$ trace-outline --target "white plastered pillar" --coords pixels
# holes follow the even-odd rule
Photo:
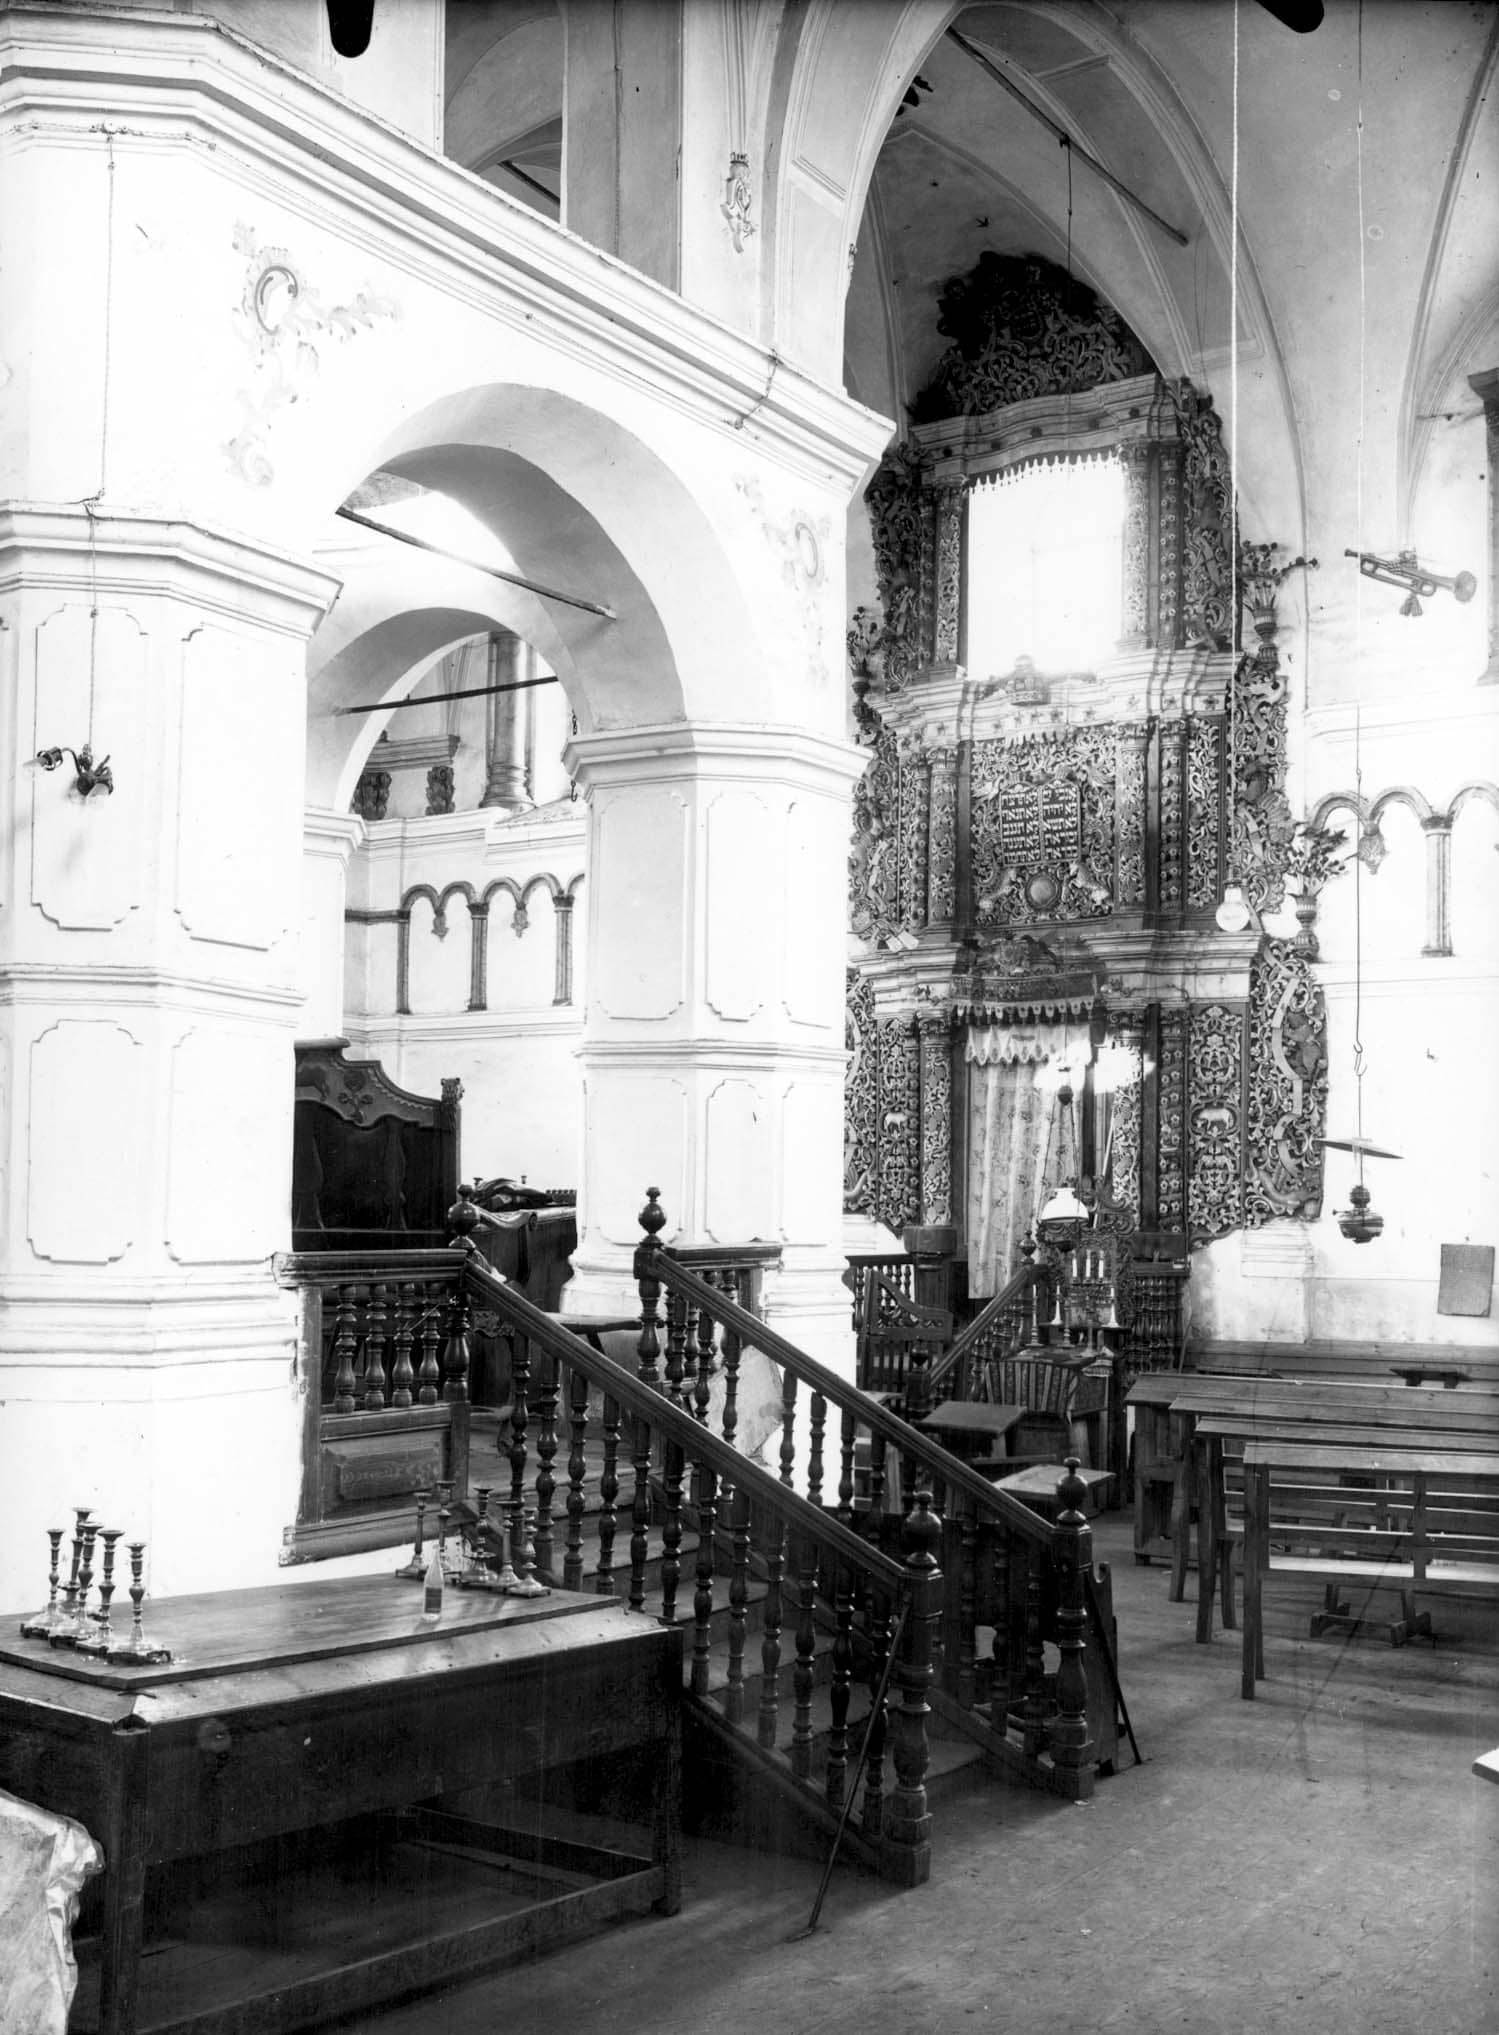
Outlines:
[[[366,836],[365,822],[355,814],[308,808],[304,816],[300,975],[305,1001],[296,1027],[299,1039],[333,1038],[343,1035],[345,1010],[345,917],[349,868],[353,855]]]
[[[851,1369],[848,1295],[841,1283],[844,1042],[844,920],[851,786],[867,759],[851,745],[789,728],[719,724],[665,726],[574,737],[566,760],[589,801],[587,988],[583,1045],[584,1125],[577,1257],[564,1305],[576,1313],[638,1305],[630,1270],[646,1188],[660,1188],[667,1243],[700,1244],[769,1240],[782,1245],[782,1270],[766,1282],[766,1315],[777,1329],[821,1359]]]
[[[0,1398],[5,1410],[0,1482],[0,1602],[45,1598],[47,1527],[69,1525],[75,1504],[147,1543],[148,1586],[154,1593],[272,1580],[299,1473],[295,1296],[277,1285],[271,1257],[288,1243],[294,1037],[299,1028],[306,638],[335,588],[325,576],[273,550],[178,522],[100,512],[93,537],[78,508],[0,515],[0,652],[6,660],[0,842]],[[71,763],[48,773],[33,761],[41,748],[79,745],[91,734],[95,755],[109,754],[115,789],[80,797]]]

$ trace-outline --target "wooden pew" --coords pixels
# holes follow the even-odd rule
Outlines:
[[[1367,1440],[1311,1443],[1252,1437],[1244,1449],[1245,1541],[1241,1694],[1251,1700],[1264,1673],[1263,1590],[1267,1575],[1309,1576],[1329,1585],[1327,1609],[1312,1618],[1314,1636],[1335,1622],[1355,1629],[1361,1621],[1340,1598],[1342,1587],[1399,1590],[1402,1616],[1388,1625],[1393,1644],[1431,1631],[1430,1613],[1416,1607],[1415,1596],[1441,1590],[1499,1598],[1499,1446],[1489,1452],[1431,1451]]]
[[[1499,1388],[1499,1348],[1438,1344],[1411,1344],[1313,1341],[1296,1344],[1227,1340],[1201,1343],[1188,1353],[1188,1368],[1195,1373],[1385,1383],[1399,1381],[1481,1392]]]

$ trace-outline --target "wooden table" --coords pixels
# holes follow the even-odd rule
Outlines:
[[[167,2025],[208,2035],[295,2028],[472,1971],[545,1939],[546,1914],[470,1915],[458,1930],[437,1924],[416,1940],[329,1970],[189,2011],[152,2000],[160,1957],[143,1983],[141,1961],[146,1869],[457,1795],[590,1756],[645,1746],[658,1763],[656,1826],[648,1859],[599,1854],[599,1883],[569,1892],[557,1919],[602,1918],[648,1904],[672,1913],[679,1904],[681,1636],[591,1596],[559,1592],[535,1599],[448,1591],[440,1623],[422,1621],[420,1584],[381,1576],[147,1601],[148,1635],[175,1655],[170,1666],[107,1664],[18,1637],[19,1615],[0,1620],[0,1788],[79,1821],[102,1843],[106,1861],[96,2019],[82,1986],[71,2027],[128,2035]],[[507,1851],[506,1833],[477,1824],[448,1826],[449,1849]],[[567,1846],[570,1864],[585,1870],[581,1850]]]

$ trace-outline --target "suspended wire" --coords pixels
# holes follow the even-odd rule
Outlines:
[[[104,272],[103,373],[98,484],[94,492],[80,500],[88,523],[89,623],[88,695],[85,744],[91,749],[93,741],[99,613],[97,539],[97,514],[107,488],[112,364],[112,310],[116,164],[113,133],[105,129],[107,166],[106,237]]]
[[[1356,178],[1358,249],[1359,364],[1355,478],[1355,525],[1358,551],[1364,550],[1364,460],[1367,375],[1366,270],[1364,191],[1363,0],[1358,0],[1356,15]],[[1354,937],[1355,957],[1353,1063],[1355,1082],[1355,1132],[1358,1181],[1363,1186],[1363,1085],[1366,1063],[1361,1028],[1362,967],[1361,854],[1354,852]],[[1363,826],[1363,812],[1360,702],[1355,697],[1355,783],[1360,831]],[[1363,573],[1355,586],[1355,674],[1362,675]]]
[[[1241,614],[1237,502],[1239,395],[1238,336],[1239,148],[1240,77],[1239,0],[1234,0],[1232,66],[1230,311],[1229,350],[1230,388],[1228,501],[1229,519],[1229,569],[1234,609],[1229,647],[1238,648],[1241,630]],[[1229,880],[1238,880],[1238,762],[1236,750],[1236,703],[1238,687],[1238,659],[1232,661],[1226,683],[1225,720],[1226,767],[1229,790]]]

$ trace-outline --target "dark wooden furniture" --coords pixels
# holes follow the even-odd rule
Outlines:
[[[345,1250],[438,1247],[446,1240],[446,1217],[458,1194],[461,1082],[445,1078],[439,1098],[421,1097],[395,1085],[376,1061],[348,1060],[346,1039],[299,1042],[296,1047],[292,1215],[294,1250]]]
[[[1245,1445],[1244,1615],[1241,1694],[1251,1700],[1264,1673],[1262,1595],[1267,1576],[1312,1578],[1329,1585],[1325,1607],[1310,1621],[1313,1637],[1333,1625],[1354,1629],[1362,1622],[1342,1593],[1394,1589],[1401,1595],[1401,1616],[1387,1625],[1393,1643],[1431,1633],[1430,1612],[1416,1608],[1416,1594],[1452,1590],[1499,1598],[1499,1451],[1478,1454],[1371,1445],[1365,1442],[1304,1443],[1252,1438]]]
[[[1025,1417],[1026,1408],[1019,1405],[1000,1405],[979,1401],[948,1400],[915,1424],[927,1431],[960,1458],[986,1474],[998,1474],[1008,1460],[1009,1437]]]
[[[97,1971],[86,1968],[71,2023],[76,2035],[142,2035],[159,2026],[206,2035],[264,2035],[352,2012],[545,1944],[548,1928],[652,1905],[667,1913],[679,1905],[681,1635],[590,1596],[558,1592],[535,1600],[448,1591],[439,1624],[421,1620],[421,1585],[387,1576],[148,1602],[149,1636],[175,1654],[171,1666],[137,1668],[95,1662],[15,1637],[20,1617],[5,1618],[0,1646],[0,1787],[83,1823],[104,1845],[103,1928]],[[142,1961],[147,1869],[283,1839],[284,1877],[292,1879],[294,1835],[426,1804],[410,1833],[421,1841],[565,1868],[573,1883],[550,1904],[504,1913],[492,1870],[489,1900],[456,1920],[428,1911],[403,1938],[321,1971],[285,1949],[297,1917],[289,1915],[259,1984],[209,1992],[187,2003],[179,1958],[168,1948]],[[466,1820],[430,1822],[436,1801],[625,1748],[646,1748],[656,1763],[656,1824],[650,1857],[598,1854]]]
[[[1179,1601],[1184,1587],[1173,1565],[1179,1542],[1177,1510],[1183,1502],[1184,1455],[1180,1433],[1173,1433],[1171,1406],[1183,1382],[1180,1372],[1158,1372],[1141,1375],[1129,1389],[1124,1403],[1133,1411],[1133,1444],[1131,1464],[1134,1500],[1134,1554],[1137,1563],[1147,1564],[1154,1558],[1173,1562],[1170,1592],[1173,1601]]]

